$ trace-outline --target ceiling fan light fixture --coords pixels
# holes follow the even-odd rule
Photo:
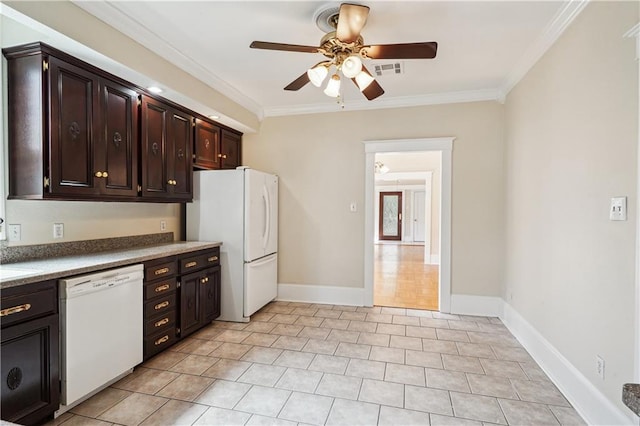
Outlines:
[[[371,75],[364,71],[360,71],[355,77],[356,83],[358,87],[361,92],[365,90],[374,80],[374,79]]]
[[[344,61],[341,66],[341,70],[345,77],[349,78],[353,78],[357,76],[362,70],[362,61],[358,55],[349,55]]]
[[[307,71],[307,75],[311,83],[316,87],[320,87],[322,83],[326,77],[328,73],[328,69],[325,65],[321,64],[311,68]]]
[[[338,97],[340,94],[340,87],[341,83],[339,75],[336,73],[337,74],[333,74],[327,85],[327,86],[324,91],[324,92],[327,96],[334,97]]]

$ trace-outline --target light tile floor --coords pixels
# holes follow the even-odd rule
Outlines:
[[[273,302],[254,315],[250,324],[215,322],[141,365],[131,374],[48,424],[69,426],[80,425],[288,425],[303,424],[352,425],[576,425],[585,423],[498,318],[452,315],[429,311],[378,307],[369,308],[281,302]]]

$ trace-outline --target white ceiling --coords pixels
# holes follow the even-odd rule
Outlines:
[[[317,46],[323,34],[313,20],[314,13],[328,2],[308,1],[75,1],[76,4],[261,116],[334,110],[340,109],[334,99],[325,96],[320,89],[309,84],[297,92],[283,91],[285,86],[324,57],[319,54],[284,52],[250,49],[248,44],[255,40]],[[439,45],[437,58],[430,60],[404,60],[405,74],[380,76],[378,80],[387,93],[371,102],[365,100],[352,84],[345,85],[343,96],[347,109],[375,108],[473,100],[501,99],[557,37],[580,9],[574,1],[443,1],[364,1],[370,8],[369,18],[362,32],[366,44],[381,44],[428,41],[437,41]],[[366,61],[370,70],[376,64],[392,61]]]

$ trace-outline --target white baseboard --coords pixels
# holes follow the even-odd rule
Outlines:
[[[364,288],[328,286],[305,284],[293,284],[279,283],[277,300],[282,301],[290,301],[310,303],[362,306],[364,305]]]
[[[624,413],[608,399],[542,335],[508,303],[503,302],[503,314],[500,318],[511,332],[521,343],[529,353],[556,385],[582,417],[590,425],[628,425],[637,424],[638,419]]]
[[[502,316],[504,303],[502,299],[498,297],[480,296],[457,294],[451,294],[451,314],[457,314],[470,315],[485,316],[498,317]]]
[[[433,254],[429,256],[428,262],[425,262],[425,264],[438,265],[440,264],[440,256],[437,254]]]

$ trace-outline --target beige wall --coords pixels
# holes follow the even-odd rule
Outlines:
[[[25,200],[9,200],[6,204],[6,216],[8,224],[21,224],[21,242],[9,242],[9,246],[74,241],[115,237],[150,234],[162,232],[173,232],[176,240],[180,240],[180,204],[101,202],[84,202]],[[64,223],[64,239],[53,239],[53,223]],[[165,220],[167,226],[166,231],[161,231],[160,220]]]
[[[638,95],[638,79],[633,40],[622,36],[638,21],[638,2],[591,2],[556,43],[508,96],[506,104],[507,144],[507,243],[505,300],[623,412],[629,413],[621,402],[621,384],[633,380],[634,348],[634,282],[637,191]],[[615,196],[628,196],[629,220],[622,222],[608,221],[609,199]],[[606,362],[604,382],[596,374],[596,355],[600,355]]]
[[[347,111],[324,114],[266,118],[258,134],[244,135],[244,164],[255,168],[277,173],[280,177],[279,283],[288,283],[363,287],[364,197],[364,140],[417,138],[455,136],[453,152],[452,251],[452,289],[454,293],[496,296],[500,294],[502,281],[504,189],[503,128],[503,106],[494,101],[385,110]],[[349,212],[350,201],[356,201],[359,207],[356,213]]]

